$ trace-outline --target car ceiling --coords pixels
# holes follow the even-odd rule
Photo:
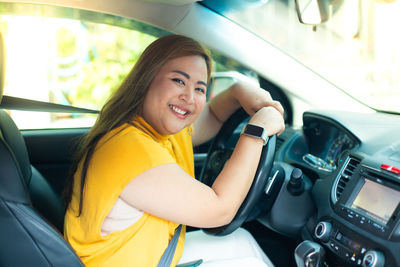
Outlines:
[[[164,0],[89,0],[45,0],[47,1],[39,0],[14,0],[10,1],[6,0],[3,2],[48,4],[58,6],[75,8],[98,12],[130,18],[151,24],[158,27],[168,30],[172,29],[186,16],[192,5],[197,1],[193,0],[174,0],[170,1]]]

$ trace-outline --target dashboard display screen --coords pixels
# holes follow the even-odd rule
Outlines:
[[[351,208],[376,220],[382,223],[386,224],[392,215],[398,205],[400,201],[400,191],[398,191],[367,179],[364,179],[364,183],[356,196],[351,204]]]

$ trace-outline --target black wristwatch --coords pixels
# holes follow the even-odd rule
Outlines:
[[[264,141],[264,145],[267,143],[269,138],[268,135],[267,131],[262,127],[256,125],[250,124],[248,124],[244,127],[243,128],[241,134],[242,134],[256,138],[262,139]]]

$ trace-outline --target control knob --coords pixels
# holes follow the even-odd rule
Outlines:
[[[367,251],[363,258],[363,261],[362,266],[367,267],[383,267],[384,265],[385,259],[383,253],[378,251],[372,250],[368,250],[370,251]]]
[[[322,221],[323,222],[319,222],[315,228],[315,236],[319,239],[324,242],[328,242],[329,241],[332,229],[332,227],[331,223]]]
[[[296,196],[301,195],[304,191],[304,187],[305,187],[303,178],[303,174],[300,168],[294,168],[290,176],[290,179],[287,185],[287,189],[291,195]]]

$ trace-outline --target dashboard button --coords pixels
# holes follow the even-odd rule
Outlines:
[[[364,259],[364,265],[368,266],[372,266],[373,261],[373,257],[371,255],[367,255]]]
[[[340,241],[342,239],[343,235],[339,232],[337,232],[336,237],[336,239]]]
[[[382,227],[382,226],[374,222],[373,224],[372,222],[372,226],[375,227],[375,228],[380,230]]]
[[[382,252],[373,250],[369,250],[365,255],[363,259],[363,266],[366,267],[383,267],[385,264],[385,258]]]
[[[331,223],[322,221],[323,222],[319,222],[315,228],[314,233],[317,238],[324,242],[328,242],[330,239],[332,228],[332,227]]]
[[[381,169],[388,171],[395,174],[400,175],[400,169],[390,165],[386,164],[382,164],[381,167]]]

